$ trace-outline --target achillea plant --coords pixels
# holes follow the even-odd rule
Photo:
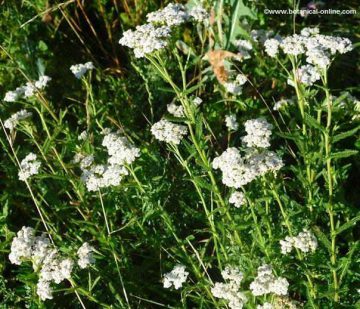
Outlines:
[[[238,1],[231,3],[216,1],[211,5],[207,3],[169,4],[158,10],[147,14],[144,23],[122,33],[119,43],[126,51],[129,61],[127,75],[120,77],[109,76],[98,63],[90,61],[66,67],[66,80],[74,85],[73,89],[61,89],[61,78],[41,73],[35,82],[19,67],[25,78],[23,85],[4,90],[1,143],[4,149],[1,164],[4,171],[4,210],[0,221],[4,240],[3,278],[0,286],[3,290],[5,306],[24,307],[175,308],[331,308],[357,305],[355,258],[359,252],[355,227],[360,217],[347,187],[356,170],[354,156],[358,155],[359,101],[346,89],[332,89],[331,84],[337,77],[330,67],[356,48],[348,38],[322,34],[317,27],[297,27],[282,36],[278,30],[250,29],[253,23],[245,22],[240,26],[238,17],[256,20],[255,10]],[[53,96],[51,87],[53,83],[67,96]]]

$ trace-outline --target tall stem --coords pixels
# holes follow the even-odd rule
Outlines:
[[[339,284],[336,269],[337,258],[336,253],[337,250],[336,245],[335,220],[334,216],[333,197],[333,181],[331,161],[331,145],[330,134],[332,119],[332,105],[331,98],[329,90],[327,86],[327,71],[324,69],[323,80],[325,88],[326,101],[327,105],[327,120],[326,129],[324,133],[325,150],[326,162],[327,175],[328,193],[328,211],[330,222],[331,251],[331,255],[330,259],[332,268],[331,270],[333,279],[334,297],[334,301],[339,302]]]

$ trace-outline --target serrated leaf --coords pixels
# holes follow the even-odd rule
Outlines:
[[[351,130],[349,130],[345,132],[338,134],[337,135],[333,136],[332,140],[334,143],[349,137],[353,136],[360,128],[360,126],[357,127]]]
[[[356,222],[360,220],[360,215],[358,216],[357,216],[353,218],[341,226],[337,229],[336,230],[335,232],[337,235],[350,228],[354,226],[355,226]]]
[[[329,158],[334,159],[340,159],[345,158],[358,154],[358,151],[356,150],[352,150],[348,149],[343,151],[337,152],[330,154]]]
[[[314,225],[313,230],[315,233],[320,242],[327,248],[330,253],[331,251],[331,243],[326,236],[320,229],[319,227],[315,226]]]
[[[309,126],[317,129],[323,132],[325,131],[325,128],[319,124],[317,120],[308,114],[305,114],[304,119],[305,123]]]

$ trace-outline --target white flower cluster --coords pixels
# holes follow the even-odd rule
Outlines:
[[[272,30],[268,31],[263,29],[258,29],[260,30],[253,29],[255,30],[251,30],[250,35],[253,41],[258,42],[262,44],[268,39],[269,39],[274,36],[274,32]]]
[[[274,152],[265,150],[261,152],[251,150],[246,157],[242,157],[239,150],[233,147],[229,148],[218,157],[214,158],[212,165],[214,169],[220,169],[222,172],[222,181],[226,186],[234,188],[239,188],[249,183],[258,177],[264,175],[269,172],[276,172],[283,166],[283,162]]]
[[[197,22],[201,22],[206,23],[209,18],[209,14],[201,5],[197,5],[195,6],[189,10],[189,15],[193,20]]]
[[[282,254],[286,254],[290,253],[293,249],[294,248],[298,249],[304,253],[313,252],[317,249],[318,243],[316,238],[311,232],[306,229],[305,229],[296,236],[292,237],[288,236],[283,240],[280,241],[281,249]]]
[[[21,162],[20,165],[20,169],[18,173],[19,180],[25,181],[26,180],[33,175],[34,175],[38,174],[41,164],[41,162],[37,160],[37,156],[33,153],[29,153]]]
[[[167,111],[171,114],[176,117],[184,117],[184,109],[182,105],[176,105],[175,103],[171,103],[167,105]]]
[[[70,259],[64,259],[60,257],[56,249],[51,246],[48,238],[44,234],[41,236],[35,236],[35,231],[30,227],[23,227],[17,234],[17,236],[13,239],[9,256],[10,262],[19,266],[23,261],[30,260],[33,262],[33,266],[36,271],[40,270],[39,275],[39,280],[37,286],[37,293],[42,300],[51,299],[52,297],[52,291],[50,285],[51,282],[59,283],[65,279],[69,279],[70,278],[73,265],[73,261]]]
[[[225,120],[226,127],[230,130],[235,131],[239,128],[239,123],[237,122],[236,115],[232,114],[228,115],[226,115]]]
[[[270,145],[270,141],[271,131],[273,126],[267,122],[264,118],[258,118],[256,119],[247,120],[244,125],[247,135],[242,138],[243,143],[249,148],[253,147],[268,148]]]
[[[11,131],[13,131],[17,125],[21,120],[24,120],[32,116],[32,113],[27,111],[28,110],[23,109],[18,112],[14,113],[11,117],[4,121],[4,127],[10,130]]]
[[[80,141],[84,141],[88,138],[88,134],[86,130],[82,131],[78,136],[78,140]]]
[[[216,282],[214,286],[210,289],[214,297],[223,299],[227,301],[229,308],[234,309],[241,309],[248,300],[243,292],[239,291],[241,282],[243,278],[243,274],[239,269],[235,268],[226,267],[224,271],[221,273],[224,280],[228,280],[226,283]]]
[[[164,288],[169,288],[173,285],[175,289],[177,289],[181,288],[183,283],[185,283],[189,274],[186,270],[186,267],[183,265],[176,265],[171,272],[165,274],[163,280],[163,284]]]
[[[299,68],[298,68],[296,73],[297,77],[297,81],[298,80],[302,83],[309,86],[313,84],[317,81],[320,80],[320,75],[319,71],[315,66],[311,65],[304,65]]]
[[[227,92],[237,95],[241,94],[242,92],[242,85],[246,84],[247,78],[244,74],[238,74],[235,79],[234,81],[224,83],[224,86]]]
[[[121,45],[126,46],[133,49],[135,54],[135,58],[141,58],[148,54],[166,47],[167,43],[166,39],[170,37],[171,32],[171,28],[167,26],[156,27],[151,24],[145,24],[143,25],[137,26],[135,31],[131,30],[124,32],[122,37],[119,42]]]
[[[163,25],[164,24],[168,26],[177,26],[182,24],[191,19],[197,22],[205,22],[209,17],[209,15],[205,9],[201,5],[197,5],[192,8],[189,11],[184,5],[176,3],[170,3],[163,9],[147,14],[147,21],[150,23]]]
[[[148,24],[137,26],[135,31],[129,30],[123,33],[123,37],[118,41],[122,45],[133,49],[136,58],[141,58],[155,51],[160,50],[166,47],[168,43],[167,40],[171,34],[171,27],[180,25],[189,20],[193,20],[199,22],[205,21],[208,17],[207,12],[200,6],[195,6],[192,10],[187,10],[184,5],[170,3],[163,9],[147,14],[147,18]]]
[[[95,259],[93,255],[94,248],[91,246],[86,242],[78,249],[77,253],[78,257],[79,258],[77,262],[80,268],[82,269],[86,268],[92,264],[96,263],[95,262]]]
[[[9,91],[5,94],[4,101],[7,102],[14,102],[19,99],[23,97],[27,98],[33,96],[36,92],[36,91],[44,89],[47,85],[49,81],[51,81],[50,77],[45,75],[41,75],[38,80],[33,82],[28,82],[23,86],[18,87],[14,90],[13,91]]]
[[[246,200],[245,196],[243,192],[236,191],[232,193],[229,199],[229,203],[234,204],[234,205],[236,208],[240,208],[242,205],[246,204]]]
[[[203,101],[200,97],[195,97],[193,100],[194,105],[196,106],[200,106]]]
[[[102,143],[102,146],[106,147],[109,157],[107,162],[111,165],[119,165],[130,164],[134,162],[136,158],[140,156],[140,149],[136,148],[130,143],[126,137],[121,136],[117,133],[109,133],[104,136]]]
[[[164,24],[168,26],[177,26],[182,24],[188,20],[189,16],[183,4],[176,4],[170,3],[163,9],[153,12],[147,14],[147,20],[149,23],[158,24]]]
[[[81,79],[82,76],[88,71],[94,69],[94,66],[92,62],[87,62],[83,64],[79,64],[73,65],[70,67],[70,71],[74,74],[77,79]]]
[[[66,279],[70,279],[74,264],[73,260],[69,258],[65,258],[61,257],[57,249],[52,246],[48,237],[44,233],[40,236],[35,236],[35,231],[33,228],[24,226],[17,234],[14,238],[11,245],[11,251],[9,255],[9,259],[12,264],[21,265],[22,262],[27,261],[31,261],[33,265],[34,271],[39,272],[39,280],[37,284],[37,293],[41,299],[41,300],[52,299],[52,293],[51,282],[58,284]],[[79,259],[78,263],[81,268],[84,268],[95,261],[91,254],[94,249],[85,242],[78,251]]]
[[[270,57],[275,57],[278,53],[279,48],[280,44],[281,41],[279,39],[275,38],[269,38],[271,39],[267,39],[264,43],[265,51]]]
[[[319,34],[319,28],[304,28],[301,32],[301,34],[294,34],[285,38],[269,39],[264,43],[266,53],[271,57],[275,57],[278,53],[280,47],[285,54],[296,56],[304,54],[306,57],[306,62],[322,69],[326,68],[331,63],[331,57],[337,54],[337,53],[342,54],[346,53],[352,50],[353,48],[351,41],[347,38],[337,37]]]
[[[136,158],[140,156],[140,150],[132,145],[126,138],[116,133],[107,132],[103,139],[102,144],[107,150],[108,156],[107,164],[94,164],[94,159],[93,155],[89,155],[85,156],[80,154],[75,155],[74,163],[80,163],[80,167],[82,171],[81,179],[84,181],[88,191],[96,191],[101,188],[112,186],[118,186],[122,180],[123,176],[128,175],[128,172],[124,165],[133,163]]]
[[[266,264],[259,267],[258,270],[257,276],[254,280],[250,285],[250,288],[254,296],[258,296],[265,295],[271,293],[278,295],[287,295],[289,283],[288,283],[287,279],[280,277],[276,278],[272,273],[272,267]]]
[[[238,49],[238,51],[241,57],[245,59],[247,59],[251,58],[250,52],[252,49],[253,48],[251,42],[247,40],[236,40],[234,43],[234,44]]]
[[[165,119],[162,119],[151,126],[151,132],[157,140],[166,142],[167,143],[179,144],[183,138],[187,133],[187,127],[183,125],[173,123]]]
[[[280,99],[279,101],[275,102],[274,107],[273,105],[273,110],[276,111],[278,111],[284,109],[285,107],[294,103],[292,99]]]

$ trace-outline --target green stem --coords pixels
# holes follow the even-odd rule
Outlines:
[[[333,204],[333,181],[331,161],[331,145],[330,134],[332,119],[332,103],[330,94],[329,90],[327,86],[327,72],[325,69],[323,75],[323,80],[325,88],[326,99],[327,105],[327,120],[326,129],[324,132],[325,149],[326,163],[327,174],[328,194],[328,211],[330,222],[331,251],[331,255],[330,259],[331,263],[331,270],[333,279],[334,297],[334,301],[337,302],[339,301],[339,285],[338,278],[336,270],[337,256],[335,224],[335,214]]]

